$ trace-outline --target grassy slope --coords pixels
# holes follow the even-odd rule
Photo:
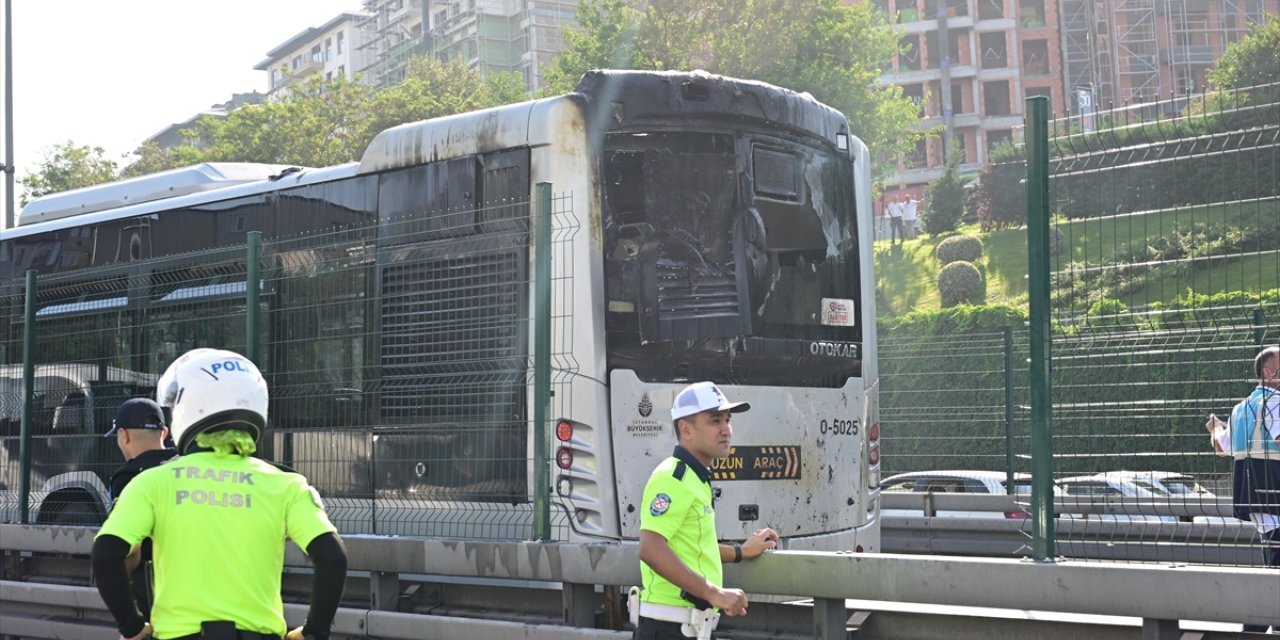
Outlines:
[[[1168,237],[1195,228],[1252,230],[1266,224],[1275,224],[1280,213],[1275,202],[1197,208],[1060,223],[1056,226],[1062,231],[1070,249],[1070,255],[1056,256],[1051,264],[1056,270],[1070,261],[1082,262],[1089,268],[1113,263],[1118,255],[1125,255]],[[933,254],[937,244],[951,233],[936,237],[922,235],[895,248],[883,241],[876,244],[876,273],[880,315],[898,315],[914,310],[930,310],[939,308],[936,278],[940,266]],[[1145,283],[1124,300],[1132,306],[1159,301],[1166,303],[1189,290],[1206,294],[1235,290],[1256,291],[1280,287],[1280,254],[1265,254],[1209,261],[1197,269]],[[977,264],[987,276],[987,303],[1023,306],[1027,303],[1027,253],[1024,228],[982,234],[976,225],[967,225],[958,232],[981,237],[987,253]]]

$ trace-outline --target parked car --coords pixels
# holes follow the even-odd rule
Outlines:
[[[1213,493],[1198,484],[1192,476],[1183,473],[1162,471],[1121,471],[1106,472],[1106,476],[1131,481],[1140,486],[1164,495],[1175,496],[1192,496],[1217,497]]]
[[[1006,495],[1007,476],[1006,472],[966,470],[943,470],[902,473],[884,479],[881,483],[881,493],[950,493]],[[943,517],[986,518],[1024,518],[1029,516],[1024,509],[1009,512],[938,510],[935,515]],[[1019,473],[1014,476],[1014,495],[1023,497],[1018,502],[1028,502],[1031,491],[1031,474]],[[921,510],[897,509],[882,509],[882,515],[921,515]],[[1062,493],[1055,487],[1055,494]]]
[[[1157,502],[1169,495],[1149,483],[1129,477],[1126,472],[1110,472],[1091,475],[1085,475],[1061,478],[1056,481],[1069,496],[1096,497],[1114,498],[1119,500],[1132,499],[1135,503],[1139,501]],[[1123,522],[1178,522],[1178,517],[1140,513],[1142,506],[1135,504],[1133,508],[1134,514],[1091,514],[1086,517]]]
[[[1198,500],[1217,500],[1216,494],[1204,488],[1191,476],[1183,473],[1162,471],[1112,471],[1105,474],[1106,476],[1129,480],[1142,487],[1181,502],[1194,504]],[[1221,524],[1242,522],[1236,518],[1228,516],[1193,516],[1190,521],[1198,523]]]

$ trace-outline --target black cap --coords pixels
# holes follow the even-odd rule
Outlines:
[[[106,433],[104,437],[113,437],[119,428],[130,429],[148,429],[159,430],[165,428],[163,411],[159,404],[152,400],[145,398],[136,398],[125,401],[117,410],[110,430]]]

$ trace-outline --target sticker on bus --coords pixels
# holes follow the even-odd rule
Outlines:
[[[826,326],[836,326],[853,327],[856,323],[856,316],[853,300],[838,298],[821,298],[821,323]]]
[[[745,480],[776,480],[799,479],[801,469],[801,452],[799,446],[732,446],[729,455],[725,458],[714,460],[711,465],[712,479],[722,481]]]

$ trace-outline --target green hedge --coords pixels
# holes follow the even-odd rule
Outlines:
[[[1098,305],[1095,315],[1071,326],[1055,328],[1052,349],[1055,473],[1087,473],[1120,468],[1222,473],[1222,462],[1207,452],[1202,424],[1210,411],[1222,416],[1252,388],[1251,363],[1258,346],[1253,320],[1255,308],[1263,310],[1268,345],[1280,340],[1280,288],[1260,293],[1236,292],[1207,296],[1189,295],[1146,313],[1129,313],[1114,304]],[[958,307],[933,313],[919,312],[880,324],[881,421],[884,428],[884,473],[947,468],[1005,470],[1003,329],[1013,327],[1014,452],[1019,454],[1016,471],[1029,471],[1028,351],[1024,312],[1014,307]]]
[[[1070,218],[1079,218],[1280,196],[1280,163],[1276,162],[1276,143],[1270,135],[1260,135],[1256,130],[1211,134],[1203,138],[1156,140],[1134,148],[1110,149],[1099,152],[1065,156],[1051,161],[1050,174],[1054,211]]]

